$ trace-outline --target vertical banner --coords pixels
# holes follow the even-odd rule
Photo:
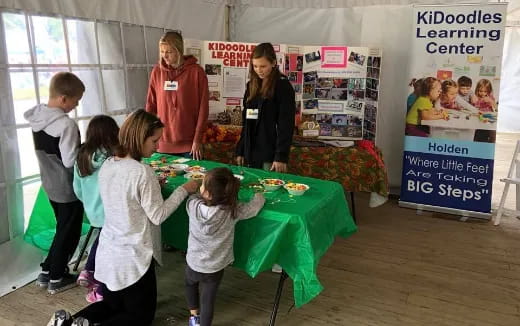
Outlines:
[[[416,207],[468,216],[490,218],[493,171],[501,63],[506,15],[506,5],[502,4],[485,5],[433,6],[418,6],[414,8],[414,25],[411,51],[410,90],[407,95],[407,109],[400,206]]]

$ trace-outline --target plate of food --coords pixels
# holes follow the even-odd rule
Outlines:
[[[199,172],[195,171],[196,172],[189,172],[185,174],[185,178],[193,180],[202,181],[204,179],[205,175],[203,172]]]
[[[188,173],[193,172],[204,172],[207,170],[203,167],[198,165],[193,165],[195,166],[189,166],[184,169],[184,171]]]
[[[284,185],[284,187],[289,193],[290,194],[296,196],[300,196],[304,194],[310,187],[306,184],[289,182],[288,183]]]
[[[186,164],[170,164],[169,167],[172,170],[178,175],[183,174],[187,168],[189,168],[190,167]]]
[[[284,181],[280,179],[276,179],[268,178],[269,179],[264,179],[260,180],[260,182],[266,191],[274,191],[278,189],[286,183]]]

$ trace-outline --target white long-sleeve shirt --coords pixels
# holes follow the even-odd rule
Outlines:
[[[160,224],[173,213],[188,195],[187,191],[182,187],[178,187],[167,200],[163,200],[159,183],[151,167],[129,158],[121,159],[112,158],[106,160],[99,171],[99,191],[104,206],[105,216],[105,222],[99,238],[99,243],[96,256],[96,263],[95,278],[106,285],[112,291],[119,291],[137,282],[147,271],[153,258],[161,265],[161,237]]]

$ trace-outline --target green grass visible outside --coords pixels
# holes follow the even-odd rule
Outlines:
[[[23,100],[34,99],[35,97],[35,91],[36,90],[32,89],[22,88],[24,89],[15,89],[13,93],[13,98],[15,101],[18,100]],[[47,87],[40,87],[39,90],[40,98],[49,96],[49,91]]]

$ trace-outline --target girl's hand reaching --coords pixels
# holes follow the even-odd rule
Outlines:
[[[190,194],[192,194],[197,192],[200,186],[200,184],[198,181],[194,180],[191,180],[182,185],[183,188]]]

